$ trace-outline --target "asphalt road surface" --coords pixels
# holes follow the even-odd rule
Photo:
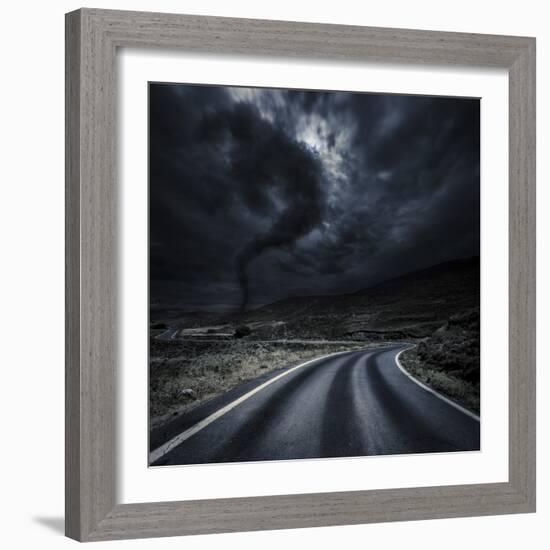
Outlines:
[[[397,367],[396,356],[406,345],[350,352],[313,361],[304,366],[282,369],[245,384],[203,405],[150,434],[150,464],[155,465],[169,465],[274,460],[480,450],[480,422],[417,384]]]

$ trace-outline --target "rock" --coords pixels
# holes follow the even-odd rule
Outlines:
[[[179,392],[179,397],[181,397],[187,399],[193,399],[193,400],[197,399],[197,396],[195,391],[189,388],[185,389],[184,389]]]

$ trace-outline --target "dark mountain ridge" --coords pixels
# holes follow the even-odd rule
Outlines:
[[[446,322],[451,316],[479,308],[480,263],[478,257],[450,261],[417,271],[411,272],[362,290],[342,295],[305,296],[285,299],[253,310],[226,317],[233,322],[261,325],[271,323],[273,327],[266,329],[271,337],[299,336],[304,337],[330,337],[367,338],[371,339],[392,337],[399,338],[427,336]]]

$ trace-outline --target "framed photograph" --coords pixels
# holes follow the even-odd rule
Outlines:
[[[528,512],[535,511],[535,40],[531,38],[85,9],[66,14],[66,534],[86,541]]]

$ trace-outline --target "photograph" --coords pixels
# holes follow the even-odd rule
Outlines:
[[[149,467],[205,464],[480,451],[480,98],[393,94],[367,91],[281,89],[190,83],[148,82],[148,174],[149,186],[148,239],[148,401]]]

